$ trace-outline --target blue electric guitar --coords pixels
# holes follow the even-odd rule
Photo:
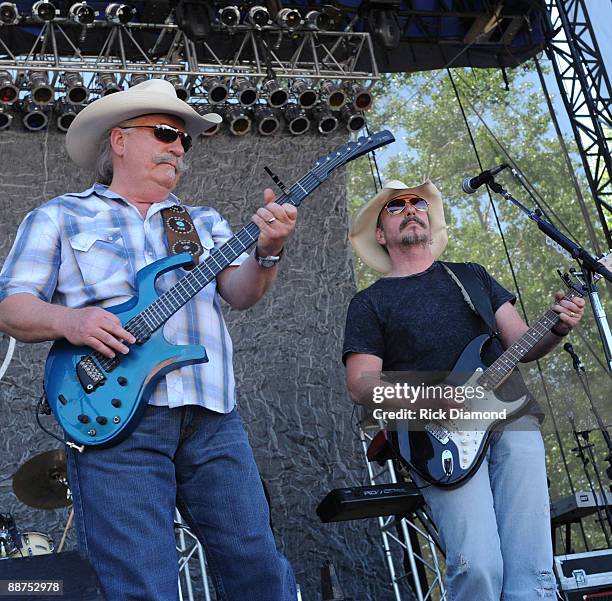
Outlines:
[[[161,259],[140,270],[136,276],[137,295],[126,302],[107,309],[118,316],[124,328],[138,339],[127,355],[110,359],[86,346],[76,347],[64,339],[55,342],[47,358],[45,369],[45,394],[52,411],[70,441],[81,446],[112,446],[128,436],[136,426],[147,404],[150,394],[160,378],[170,371],[188,365],[208,361],[205,349],[202,345],[171,345],[163,338],[162,325],[258,239],[259,229],[252,221],[168,290],[159,296],[154,282],[161,274],[192,263],[191,255],[184,253]],[[290,203],[297,206],[337,168],[370,151],[394,141],[393,135],[385,130],[342,146],[318,160],[313,168],[277,200],[278,204]]]

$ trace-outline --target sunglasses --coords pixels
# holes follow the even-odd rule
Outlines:
[[[146,128],[153,129],[153,133],[156,139],[165,143],[170,143],[176,141],[176,139],[180,137],[181,143],[185,152],[188,152],[192,145],[192,139],[190,135],[176,128],[163,124],[156,125],[135,125],[126,127],[125,129],[138,128]]]
[[[424,199],[420,197],[413,197],[409,198],[396,198],[389,201],[384,207],[389,215],[398,215],[402,213],[408,204],[411,204],[417,211],[428,211],[429,203]]]

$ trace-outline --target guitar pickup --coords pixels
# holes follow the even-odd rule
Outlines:
[[[102,371],[91,356],[83,356],[76,366],[77,377],[86,394],[94,391],[97,387],[101,385],[106,381],[106,377]]]
[[[447,444],[450,439],[450,434],[449,430],[444,427],[440,424],[435,422],[429,422],[424,426],[424,430],[426,431],[443,444]]]

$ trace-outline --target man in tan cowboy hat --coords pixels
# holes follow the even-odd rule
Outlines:
[[[454,399],[443,403],[418,391],[418,381],[425,382],[434,374],[449,374],[465,347],[477,336],[489,333],[487,307],[498,334],[485,349],[483,360],[488,365],[528,329],[513,306],[515,298],[477,264],[445,264],[438,260],[447,245],[447,231],[440,192],[428,181],[414,188],[392,180],[358,214],[349,233],[355,251],[367,265],[384,274],[376,283],[354,295],[348,311],[343,352],[349,393],[354,401],[371,407],[443,410],[458,406]],[[422,477],[412,474],[430,508],[444,545],[447,565],[446,584],[449,601],[527,601],[555,598],[544,449],[538,423],[539,407],[533,402],[525,415],[506,428],[493,433],[488,451],[477,471],[459,486],[451,489],[428,484]],[[582,319],[584,300],[568,301],[558,292],[553,309],[561,319],[525,357],[528,362],[546,354]],[[415,384],[411,396],[395,394],[394,398],[373,398],[385,385],[382,372],[398,372],[408,375]],[[508,381],[508,392],[529,395],[517,371]],[[448,473],[454,468],[447,455],[439,464]],[[413,450],[431,460],[431,447]]]
[[[175,550],[174,515],[176,506],[204,546],[219,599],[234,601],[295,601],[297,594],[291,566],[277,550],[269,524],[269,512],[259,474],[240,416],[236,413],[231,340],[222,316],[219,295],[238,310],[250,307],[264,295],[274,281],[283,246],[296,227],[296,210],[291,204],[277,205],[271,190],[264,191],[265,204],[252,218],[261,231],[254,254],[242,254],[165,323],[164,335],[171,344],[204,344],[210,361],[169,371],[154,387],[141,421],[126,439],[109,448],[89,447],[81,454],[68,449],[68,467],[79,547],[88,554],[97,572],[108,601],[177,601],[178,564]],[[64,339],[77,346],[86,345],[107,357],[129,353],[135,338],[114,314],[103,309],[135,296],[136,272],[169,254],[161,210],[182,205],[172,193],[182,174],[191,139],[220,121],[216,114],[200,115],[177,97],[170,82],[154,79],[95,101],[78,114],[65,138],[69,155],[82,168],[96,170],[96,183],[84,192],[63,194],[26,215],[0,276],[0,329],[25,342]],[[199,236],[203,259],[233,236],[227,221],[211,207],[187,207]],[[159,276],[158,291],[168,290],[183,274],[178,270]],[[183,220],[173,224],[186,229]]]

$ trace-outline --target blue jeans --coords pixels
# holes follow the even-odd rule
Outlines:
[[[485,459],[475,475],[461,487],[452,490],[427,486],[421,491],[431,511],[445,547],[447,571],[445,581],[449,601],[552,601],[556,599],[556,586],[552,570],[553,558],[544,445],[538,425],[532,416],[526,416],[502,431],[494,433]],[[423,480],[415,478],[422,487]]]
[[[295,601],[297,594],[292,570],[287,560],[277,550],[269,524],[269,511],[260,478],[241,418],[235,410],[225,415],[195,406],[173,408],[148,406],[139,425],[127,439],[109,449],[86,449],[83,454],[68,452],[68,471],[73,500],[79,548],[89,556],[100,579],[107,601],[173,601],[178,599],[178,568],[173,524],[175,505],[205,548],[208,564],[220,601]]]

